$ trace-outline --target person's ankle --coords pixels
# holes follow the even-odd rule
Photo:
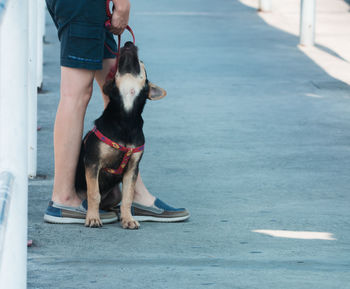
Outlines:
[[[76,195],[61,195],[53,193],[52,197],[52,201],[59,204],[67,206],[79,206],[81,203],[82,202],[80,198]]]
[[[146,206],[152,206],[154,203],[156,198],[147,191],[140,191],[142,192],[135,191],[134,198],[133,202]]]

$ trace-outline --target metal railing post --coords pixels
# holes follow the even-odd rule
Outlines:
[[[43,80],[43,44],[45,32],[45,15],[46,5],[44,0],[40,0],[40,1],[37,0],[37,38],[36,36],[37,42],[37,58],[36,56],[37,62],[37,74],[36,72],[37,80],[37,87],[39,90],[42,88]]]
[[[259,0],[259,8],[258,10],[262,12],[270,12],[271,10],[271,1],[273,0]]]
[[[13,289],[26,288],[27,256],[27,221],[28,191],[27,158],[28,149],[27,126],[28,84],[27,80],[28,50],[28,0],[8,0],[0,26],[0,149],[0,171],[8,171],[14,176],[13,191],[8,213],[7,224],[0,270],[0,288]]]
[[[37,76],[37,60],[36,60],[38,52],[37,51],[37,27],[39,23],[37,15],[38,2],[43,2],[45,1],[29,0],[29,8],[28,13],[29,23],[28,25],[29,29],[28,60],[28,176],[33,179],[36,175],[37,167]]]
[[[315,20],[316,8],[315,10],[316,5],[315,0],[301,0],[300,26],[300,45],[307,46],[312,46],[314,45],[315,37]]]

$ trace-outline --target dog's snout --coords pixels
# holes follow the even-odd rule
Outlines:
[[[125,43],[124,46],[126,49],[131,49],[133,46],[134,48],[134,46],[133,42],[129,41]]]
[[[120,53],[120,57],[119,61],[118,70],[120,74],[129,73],[136,75],[140,74],[140,67],[137,48],[133,43],[134,42],[127,41],[121,49]]]

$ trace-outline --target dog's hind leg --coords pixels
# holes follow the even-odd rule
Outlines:
[[[99,207],[101,199],[99,188],[98,179],[99,169],[96,165],[92,167],[87,167],[86,170],[87,193],[88,204],[88,208],[86,217],[85,226],[92,227],[101,227],[102,223],[99,214]]]
[[[75,178],[75,188],[76,192],[80,199],[86,199],[87,197],[87,193],[86,195],[87,189],[86,178],[85,173],[84,154],[84,145],[82,141],[82,143],[80,153],[77,166]]]

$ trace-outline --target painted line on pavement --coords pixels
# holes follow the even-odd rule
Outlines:
[[[223,13],[203,12],[198,12],[194,11],[192,12],[184,11],[172,12],[152,11],[146,11],[142,12],[135,12],[136,15],[145,16],[201,16],[220,17],[233,17],[237,15],[238,14],[232,13]]]
[[[253,230],[252,232],[263,234],[275,237],[284,238],[300,239],[313,240],[336,240],[333,235],[332,233],[324,232],[299,231],[278,230]]]

